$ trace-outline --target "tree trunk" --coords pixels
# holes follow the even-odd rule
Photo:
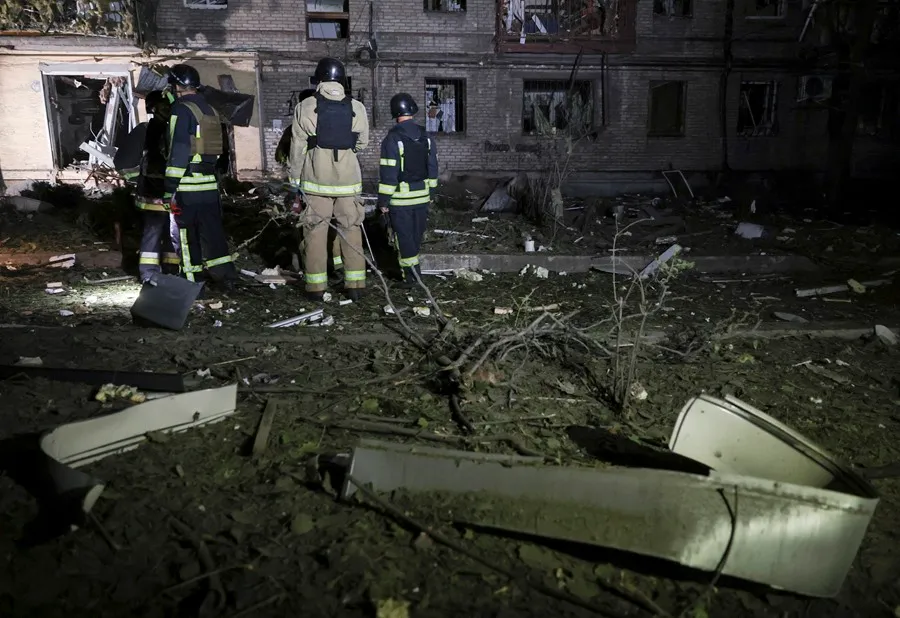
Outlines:
[[[838,129],[829,135],[828,156],[828,181],[827,194],[829,210],[835,211],[844,207],[848,199],[848,185],[851,178],[853,151],[858,121],[861,90],[866,80],[865,62],[870,46],[870,39],[878,7],[878,0],[858,0],[853,15],[854,37],[849,46],[849,53],[839,52],[839,71],[847,77],[847,92],[842,110],[832,111],[843,116]]]

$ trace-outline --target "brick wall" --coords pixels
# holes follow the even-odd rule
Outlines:
[[[165,43],[180,46],[259,50],[268,170],[278,172],[272,156],[281,132],[271,129],[273,120],[291,121],[290,93],[306,88],[317,58],[328,55],[344,59],[353,82],[353,94],[363,101],[370,113],[371,145],[360,157],[367,178],[377,175],[378,145],[391,123],[387,109],[389,98],[398,91],[408,91],[422,103],[426,78],[465,80],[465,132],[434,137],[443,171],[505,172],[546,169],[548,159],[560,159],[558,142],[522,134],[523,80],[567,80],[575,55],[494,53],[497,0],[469,0],[465,13],[429,12],[421,1],[381,0],[373,5],[364,0],[350,0],[350,37],[340,41],[306,41],[305,0],[236,0],[226,11],[184,9],[183,0],[160,0],[160,27]],[[722,161],[720,96],[725,0],[693,0],[691,17],[654,16],[652,0],[639,0],[635,17],[636,49],[626,54],[583,57],[578,79],[592,80],[598,122],[606,117],[595,138],[578,143],[567,163],[575,171],[634,172],[674,167],[690,170],[718,170]],[[796,93],[801,70],[789,65],[799,52],[797,39],[807,13],[799,0],[786,0],[784,16],[776,19],[747,19],[755,0],[735,0],[734,31],[734,68],[728,80],[726,123],[729,163],[736,170],[821,169],[825,165],[827,111],[822,107],[797,104]],[[777,104],[778,133],[767,137],[739,137],[737,133],[741,81],[775,81],[780,86]],[[686,87],[683,137],[652,137],[648,135],[650,83],[656,81],[683,81]],[[857,169],[871,169],[893,149],[861,140]],[[370,38],[370,22],[378,45],[377,67],[357,59]]]

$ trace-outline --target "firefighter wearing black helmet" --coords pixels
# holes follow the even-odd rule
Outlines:
[[[428,207],[438,183],[438,163],[435,145],[422,126],[415,123],[413,117],[418,111],[418,106],[410,94],[400,93],[391,98],[390,111],[396,123],[382,141],[380,159],[380,181],[378,191],[379,206],[383,212],[389,214],[396,241],[403,278],[403,286],[410,287],[415,285],[419,268],[419,254],[422,238],[427,225]]]
[[[313,80],[316,84],[315,95],[305,99],[296,106],[293,119],[290,164],[290,183],[305,195],[306,207],[301,215],[304,232],[304,270],[306,294],[312,300],[321,300],[328,283],[328,224],[334,218],[341,237],[341,252],[344,268],[344,289],[349,298],[357,300],[365,287],[365,262],[362,251],[361,225],[365,214],[360,198],[362,190],[362,176],[356,153],[368,146],[369,130],[366,108],[358,101],[351,99],[345,90],[346,73],[342,63],[332,58],[319,60]]]
[[[168,204],[164,200],[164,182],[168,148],[168,122],[171,106],[162,91],[152,91],[145,96],[145,110],[149,118],[148,122],[142,123],[130,132],[116,154],[114,163],[135,190],[134,202],[141,215],[142,233],[139,252],[139,275],[142,282],[152,281],[155,276],[162,271],[176,274],[179,270],[180,260],[177,253],[177,229],[173,235]]]
[[[226,289],[232,288],[236,273],[223,225],[216,166],[219,157],[224,154],[224,142],[221,121],[217,113],[197,91],[201,86],[199,72],[189,65],[179,64],[170,68],[169,83],[177,99],[172,108],[169,124],[170,145],[165,177],[165,196],[169,201],[179,233],[182,268],[185,277],[192,282],[205,269],[213,281]]]
[[[329,233],[332,237],[332,264],[333,270],[328,279],[328,285],[339,285],[343,280],[343,262],[341,250],[341,237],[329,229]],[[288,126],[283,132],[275,152],[275,161],[283,165],[289,165],[292,140],[292,126]],[[288,200],[294,203],[285,203],[289,208],[293,207],[296,212],[301,212],[305,206],[300,195],[296,193],[288,196]],[[316,90],[311,88],[301,91],[297,96],[297,102],[299,103],[316,94]]]

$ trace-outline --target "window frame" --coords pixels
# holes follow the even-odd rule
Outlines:
[[[183,0],[184,8],[191,10],[227,10],[228,6],[228,0],[225,0],[225,4],[210,4],[211,0]]]
[[[529,93],[529,84],[538,84],[538,93],[531,89],[533,94],[543,94],[540,85],[561,85],[562,89],[553,88],[547,91],[552,95],[560,92],[565,93],[568,86],[569,79],[565,78],[556,79],[524,78],[522,84],[521,135],[528,137],[552,138],[561,137],[568,135],[565,130],[560,131],[554,122],[550,124],[559,131],[548,134],[542,134],[534,128],[530,131],[526,130],[526,100]],[[587,94],[590,106],[589,123],[582,134],[578,138],[586,137],[599,130],[597,120],[596,79],[575,79],[573,86],[573,91],[579,91],[583,94]],[[534,115],[532,111],[530,122],[534,123]]]
[[[668,18],[673,19],[678,18],[689,19],[693,17],[694,0],[672,0],[682,2],[682,6],[687,5],[687,12],[685,13],[683,8],[680,13],[676,12],[669,16],[665,11],[665,4],[666,0],[653,0],[653,12],[654,18]],[[663,10],[657,13],[657,5],[659,5]]]
[[[315,5],[317,0],[306,0],[305,10],[306,16],[306,37],[308,41],[345,41],[349,39],[351,34],[350,29],[350,13],[349,0],[342,0],[343,11],[320,11],[310,10],[310,5]],[[336,23],[340,28],[340,36],[332,38],[330,37],[324,37],[312,36],[310,30],[310,26],[318,23]]]
[[[655,138],[676,138],[685,137],[686,131],[687,93],[688,82],[685,80],[653,80],[649,82],[648,99],[648,113],[647,136]],[[680,113],[679,116],[679,128],[678,132],[660,131],[653,129],[653,111],[654,107],[653,96],[657,89],[662,87],[668,84],[678,84],[680,89],[679,98]]]
[[[468,100],[467,83],[467,78],[453,78],[425,77],[423,81],[426,98],[423,102],[422,109],[426,116],[426,131],[428,125],[427,120],[428,106],[430,102],[427,98],[427,94],[429,90],[429,86],[453,86],[455,95],[454,116],[454,131],[449,132],[445,131],[428,131],[430,135],[465,135],[467,131],[467,104]]]
[[[779,81],[774,79],[766,80],[742,80],[741,80],[738,92],[739,99],[736,132],[738,137],[747,138],[774,137],[778,135],[780,131],[778,119],[778,103],[780,87]],[[768,131],[763,133],[757,133],[760,124],[751,116],[751,120],[754,124],[753,132],[748,134],[746,128],[741,131],[741,111],[745,105],[745,85],[765,85],[767,89],[766,96],[767,105],[764,111],[770,121]],[[749,110],[749,96],[746,103]]]

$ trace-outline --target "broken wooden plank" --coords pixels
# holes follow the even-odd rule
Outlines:
[[[252,449],[252,456],[257,457],[265,452],[276,412],[277,412],[277,404],[275,398],[269,398],[261,418],[254,441]]]
[[[181,393],[185,392],[185,387],[182,374],[173,373],[160,373],[107,370],[79,369],[44,367],[27,367],[12,365],[0,365],[0,379],[4,379],[20,374],[25,374],[32,378],[39,378],[67,382],[78,382],[93,386],[102,386],[106,384],[112,384],[118,386],[132,386],[141,390]]]

